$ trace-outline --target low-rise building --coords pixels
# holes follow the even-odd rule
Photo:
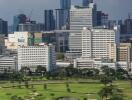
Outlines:
[[[5,71],[14,71],[12,70],[17,71],[17,61],[16,57],[11,56],[7,56],[1,55],[0,58],[0,73],[3,73]]]
[[[85,68],[94,68],[99,69],[103,66],[107,66],[111,68],[115,69],[119,67],[124,69],[128,71],[129,69],[129,72],[131,68],[132,70],[132,63],[128,63],[124,61],[118,62],[106,61],[102,61],[98,59],[88,59],[84,58],[86,59],[80,58],[78,58],[74,60],[74,68],[84,69]]]

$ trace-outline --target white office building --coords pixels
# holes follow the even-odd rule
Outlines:
[[[48,72],[49,71],[54,70],[56,67],[56,61],[55,50],[55,46],[51,45],[53,44],[46,45],[48,44],[42,44],[39,46],[23,46],[18,48],[18,67],[19,71],[22,67],[29,67],[32,71],[36,71],[35,70],[39,65],[46,68]]]
[[[93,3],[92,3],[88,6],[90,7],[82,7],[76,6],[72,6],[70,10],[70,30],[74,30],[77,32],[71,32],[69,35],[69,53],[80,54],[81,57],[82,45],[82,36],[81,29],[82,31],[83,27],[87,27],[91,28],[95,26],[96,26],[96,5]]]
[[[110,58],[115,61],[116,61],[116,45],[119,45],[120,43],[120,39],[119,41],[120,36],[119,29],[118,27],[114,27],[116,28],[112,30],[103,28],[93,28],[95,29],[84,28],[82,32],[82,57],[85,58],[91,58],[106,59],[110,59]]]
[[[0,73],[2,73],[6,70],[7,71],[14,71],[12,70],[17,71],[17,61],[16,57],[8,56],[1,55],[0,58]]]
[[[95,29],[84,28],[82,32],[82,57],[80,58],[75,59],[74,62],[74,67],[89,68],[97,67],[96,64],[98,65],[97,63],[101,64],[100,65],[104,63],[113,64],[113,61],[115,64],[117,57],[116,46],[119,45],[120,41],[119,39],[120,37],[119,31],[119,27],[115,27],[113,30],[102,28],[93,28]],[[116,65],[111,65],[114,66]]]

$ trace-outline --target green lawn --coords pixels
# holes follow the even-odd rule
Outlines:
[[[25,99],[23,100],[26,100],[26,98],[31,97],[31,93],[33,93],[33,91],[37,91],[35,92],[42,95],[38,98],[40,99],[33,99],[36,100],[52,100],[52,98],[55,98],[63,96],[70,96],[78,98],[81,100],[85,97],[89,98],[88,100],[92,99],[97,100],[101,100],[98,95],[99,94],[97,94],[100,89],[103,85],[102,84],[90,83],[70,83],[69,86],[71,90],[71,93],[67,92],[66,88],[66,84],[64,83],[57,83],[47,84],[47,90],[44,90],[43,87],[43,82],[42,85],[34,85],[34,86],[33,90],[32,88],[27,89],[23,86],[20,90],[18,87],[12,88],[2,88],[2,86],[5,86],[12,85],[7,82],[6,84],[0,84],[0,100],[10,100],[10,99],[12,95],[16,95],[21,97]],[[123,91],[125,100],[132,100],[132,87],[129,82],[119,81],[118,82],[114,82],[114,84],[118,86]],[[33,83],[32,81],[31,83]]]

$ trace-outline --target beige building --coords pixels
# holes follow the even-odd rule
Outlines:
[[[117,48],[116,50],[117,46],[114,42],[114,44],[110,43],[111,44],[108,44],[107,50],[109,58],[109,60],[110,58],[112,62],[116,62],[117,58]]]
[[[28,46],[29,42],[30,41],[28,41],[30,37],[32,37],[31,33],[27,32],[14,32],[13,34],[9,34],[7,39],[5,39],[5,45],[7,48],[8,49],[15,50],[20,46]]]
[[[131,43],[120,43],[119,47],[118,45],[117,48],[117,61],[122,61],[131,62],[132,60],[132,47]]]

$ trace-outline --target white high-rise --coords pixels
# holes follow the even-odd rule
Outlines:
[[[104,28],[99,28],[95,29],[97,28],[92,29],[84,28],[82,32],[82,57],[85,58],[95,58],[104,59],[108,59],[112,58],[111,56],[115,57],[112,59],[115,60],[116,60],[116,44],[117,46],[120,42],[119,37],[119,32],[118,28],[113,29],[115,30],[104,29],[106,28],[102,29]]]
[[[96,63],[99,63],[100,67],[105,61],[105,65],[106,64],[110,65],[116,62],[117,57],[117,53],[116,48],[118,44],[119,46],[120,40],[119,40],[120,38],[119,29],[120,28],[116,27],[112,30],[103,28],[96,28],[92,29],[88,28],[84,28],[82,32],[82,57],[80,58],[75,59],[74,62],[74,67],[87,68],[89,68],[98,67],[94,65],[98,64],[97,65],[99,64]],[[107,63],[108,62],[110,63]]]
[[[96,25],[96,5],[93,3],[89,4],[89,7],[82,7],[76,6],[72,6],[70,10],[70,30],[74,30],[77,32],[73,32],[69,34],[69,48],[70,52],[74,53],[78,53],[80,52],[81,54],[82,48],[82,37],[81,39],[82,35],[81,30],[84,28],[82,27],[87,27],[91,28]]]
[[[23,67],[27,67],[32,68],[30,69],[34,71],[39,65],[46,68],[48,72],[49,71],[54,70],[56,67],[56,61],[55,50],[55,46],[51,45],[52,44],[46,45],[47,44],[43,45],[43,44],[40,46],[23,46],[18,48],[18,70],[19,70]]]

